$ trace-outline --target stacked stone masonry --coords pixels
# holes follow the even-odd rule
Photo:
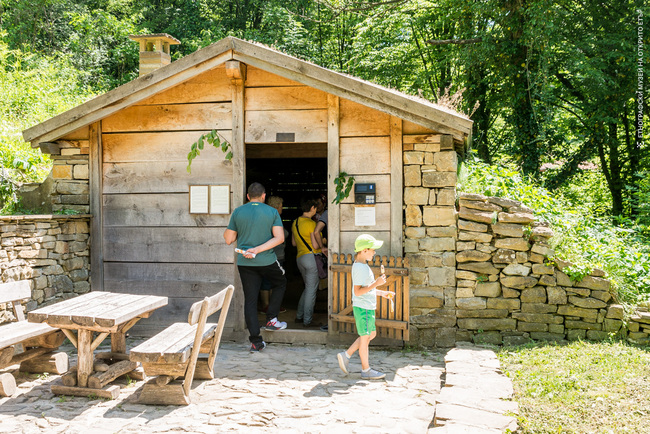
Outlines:
[[[456,243],[458,235],[456,211],[455,207],[458,157],[451,136],[441,136],[440,143],[417,143],[410,145],[404,145],[404,198],[405,212],[404,251],[410,265],[410,342],[416,345],[449,347],[455,345],[456,309],[455,304],[456,282]]]
[[[531,210],[514,200],[471,194],[460,194],[458,206],[458,228],[455,306],[457,323],[456,340],[496,344],[519,344],[534,340],[575,340],[580,339],[601,340],[613,335],[622,335],[635,342],[647,342],[650,331],[650,313],[638,312],[630,318],[625,318],[624,307],[614,302],[609,281],[602,270],[596,269],[579,281],[575,281],[562,271],[571,264],[553,258],[555,254],[548,241],[554,234],[545,224],[536,221]]]
[[[38,306],[69,298],[90,291],[89,235],[90,215],[60,216],[54,215],[28,216],[0,216],[0,282],[4,283],[13,281],[28,280],[32,282],[32,300],[27,303],[27,311],[32,310]],[[0,304],[0,323],[13,319],[12,306]]]
[[[85,214],[89,213],[89,173],[88,152],[87,148],[79,147],[79,142],[63,142],[60,149],[61,155],[49,155],[53,162],[53,167],[51,175],[54,182],[51,193],[52,212],[59,212],[65,210],[69,210]]]

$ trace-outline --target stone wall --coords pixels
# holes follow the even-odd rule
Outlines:
[[[456,312],[457,322],[456,339],[495,344],[519,344],[534,340],[575,340],[579,339],[602,340],[613,334],[621,335],[638,342],[648,338],[650,325],[643,325],[647,314],[640,312],[626,321],[623,307],[613,301],[610,282],[602,270],[594,269],[591,274],[575,282],[563,270],[572,264],[555,259],[555,253],[547,241],[554,235],[548,226],[536,221],[532,211],[513,200],[470,194],[460,194],[458,217]]]
[[[43,144],[42,151],[49,154],[53,164],[52,171],[43,183],[32,183],[21,186],[19,193],[23,207],[42,214],[47,214],[59,212],[66,210],[84,214],[89,214],[89,173],[88,148],[83,146],[88,141],[58,141],[60,142]]]
[[[53,161],[53,167],[51,175],[54,181],[53,191],[51,192],[52,206],[52,211],[57,212],[63,210],[70,210],[85,214],[89,213],[89,175],[88,148],[81,147],[80,142],[59,142],[60,146],[60,155],[51,154],[50,157]]]
[[[68,298],[90,291],[89,235],[90,215],[60,216],[56,215],[0,216],[0,283],[29,279],[32,283],[32,300],[27,303],[27,309],[31,310],[37,306]],[[0,304],[0,323],[14,318],[10,306]]]
[[[451,136],[441,136],[440,143],[417,143],[404,146],[404,195],[405,215],[404,250],[410,266],[410,342],[416,345],[453,346],[455,342],[456,310],[455,304],[456,282],[456,260],[455,256],[457,233],[455,204],[456,200],[456,187],[457,156]]]

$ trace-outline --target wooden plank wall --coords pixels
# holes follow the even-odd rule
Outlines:
[[[224,67],[220,66],[112,115],[101,122],[101,158],[96,158],[101,166],[101,223],[104,290],[165,295],[170,298],[169,306],[160,310],[140,326],[144,333],[159,329],[174,321],[184,321],[191,303],[236,281],[233,250],[225,244],[222,236],[230,215],[190,215],[188,211],[188,185],[196,184],[233,184],[233,164],[224,160],[222,152],[209,147],[192,163],[192,174],[186,172],[188,147],[202,134],[216,128],[226,140],[233,140],[233,99],[232,86]],[[263,154],[276,155],[279,145],[288,153],[294,151],[303,153],[329,146],[328,159],[338,157],[336,173],[330,173],[329,186],[340,169],[356,177],[356,183],[375,182],[377,187],[376,226],[355,227],[354,194],[330,212],[337,222],[330,225],[332,230],[339,229],[335,244],[341,253],[353,253],[354,240],[360,233],[369,233],[385,242],[377,254],[400,256],[403,218],[402,189],[402,143],[413,143],[413,136],[432,134],[430,130],[356,103],[249,66],[244,89],[244,142]],[[233,329],[241,318],[239,293],[233,301],[233,308],[228,327]],[[88,140],[88,128],[69,135]]]
[[[186,173],[187,154],[192,143],[202,134],[216,128],[227,140],[231,139],[232,120],[230,82],[223,67],[218,67],[166,91],[118,112],[102,121],[103,168],[103,189],[102,200],[103,222],[104,290],[169,296],[169,305],[157,311],[146,321],[140,322],[138,332],[145,333],[154,331],[176,321],[186,321],[190,305],[234,282],[234,255],[222,238],[230,215],[189,215],[188,185],[197,184],[232,184],[232,164],[224,160],[222,152],[210,147],[205,149],[192,165],[192,174]],[[228,315],[231,328],[236,315]]]
[[[340,205],[340,253],[354,253],[354,240],[362,233],[368,233],[384,241],[384,245],[377,251],[377,255],[391,255],[391,231],[395,229],[401,232],[401,228],[391,228],[391,214],[393,205],[401,212],[401,203],[393,203],[391,196],[391,150],[390,119],[389,115],[342,98],[340,104],[340,171],[345,172],[355,177],[355,183],[375,182],[376,186],[376,226],[355,226],[354,190]]]
[[[267,144],[271,146],[278,143],[277,134],[294,134],[294,139],[289,142],[298,143],[327,143],[327,93],[249,66],[247,70],[247,75],[245,95],[245,144]]]

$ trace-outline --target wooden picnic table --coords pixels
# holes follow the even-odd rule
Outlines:
[[[28,321],[36,323],[46,323],[51,326],[61,329],[77,349],[78,355],[77,366],[72,369],[69,376],[75,385],[52,385],[52,393],[59,395],[67,395],[84,396],[93,395],[115,399],[119,393],[119,386],[105,387],[110,381],[135,369],[135,364],[129,360],[126,351],[126,332],[140,319],[149,317],[154,310],[167,305],[168,301],[167,297],[148,295],[138,295],[96,291],[29,312],[27,316]],[[118,360],[106,370],[106,364],[100,372],[94,372],[94,352],[109,334],[111,338],[111,351],[104,359]]]

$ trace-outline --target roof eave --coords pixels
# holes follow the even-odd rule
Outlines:
[[[68,133],[100,120],[119,110],[134,104],[152,95],[182,82],[192,77],[215,67],[232,59],[232,39],[226,38],[201,50],[199,50],[168,65],[136,79],[56,116],[23,131],[23,138],[28,142],[32,142],[32,147],[37,147],[39,142],[45,142],[57,139]]]
[[[22,136],[36,148],[40,142],[54,141],[68,133],[98,121],[114,113],[219,65],[228,60],[234,59],[332,94],[390,114],[445,134],[451,134],[456,140],[463,141],[471,134],[473,121],[460,115],[441,109],[432,103],[416,100],[374,84],[327,69],[259,45],[231,37],[197,51],[151,73],[130,82],[24,131]]]

